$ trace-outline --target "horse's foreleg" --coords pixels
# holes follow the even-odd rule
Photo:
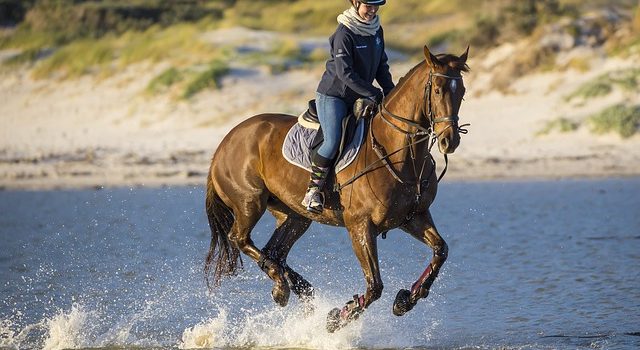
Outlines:
[[[311,224],[311,220],[292,212],[288,213],[272,210],[272,214],[276,217],[277,223],[277,227],[269,241],[262,250],[265,255],[280,264],[284,269],[285,278],[288,282],[291,289],[301,300],[306,301],[313,299],[313,286],[305,279],[287,265],[286,260],[289,252],[295,243],[306,231]]]
[[[410,290],[403,289],[399,291],[394,302],[393,313],[398,316],[402,316],[409,311],[415,306],[419,299],[427,297],[430,289],[448,255],[448,246],[435,227],[431,214],[427,211],[424,216],[415,218],[401,228],[420,241],[426,244],[433,249],[433,256],[429,264],[418,279],[413,284]]]
[[[354,295],[353,300],[349,301],[342,309],[335,308],[329,313],[327,323],[327,331],[332,332],[343,327],[350,322],[358,318],[359,316],[371,303],[380,298],[383,289],[383,285],[380,274],[378,259],[377,243],[376,239],[377,235],[375,228],[371,222],[367,222],[354,225],[347,225],[352,243],[353,250],[360,263],[367,285],[367,289],[364,295]]]

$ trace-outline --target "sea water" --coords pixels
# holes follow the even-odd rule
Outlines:
[[[589,180],[454,182],[443,181],[431,211],[439,230],[449,245],[449,257],[433,287],[430,295],[402,318],[391,313],[394,296],[400,288],[408,289],[426,267],[433,251],[398,229],[378,241],[381,273],[385,288],[382,296],[355,322],[331,335],[325,331],[326,313],[366,290],[363,276],[345,229],[314,224],[291,251],[287,263],[315,286],[314,312],[308,314],[293,294],[287,307],[278,307],[270,298],[272,283],[249,258],[244,257],[244,268],[236,277],[224,280],[221,286],[209,292],[203,278],[203,263],[211,240],[204,208],[204,189],[200,187],[144,188],[0,192],[0,348],[17,349],[107,348],[176,349],[201,348],[338,349],[640,349],[640,178]],[[263,246],[274,229],[275,221],[267,212],[251,235],[258,246]]]

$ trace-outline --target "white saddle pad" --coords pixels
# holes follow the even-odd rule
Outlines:
[[[311,152],[310,147],[315,137],[318,130],[307,128],[296,122],[286,135],[283,145],[282,152],[284,157],[288,162],[311,172]],[[358,122],[354,136],[350,143],[345,147],[341,157],[338,161],[335,167],[335,172],[338,173],[352,163],[359,151],[364,137],[365,124],[365,120],[361,118]]]

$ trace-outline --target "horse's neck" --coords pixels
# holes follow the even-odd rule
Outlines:
[[[413,68],[407,76],[403,77],[394,91],[385,102],[384,108],[389,112],[393,114],[428,128],[428,125],[423,125],[426,121],[422,111],[424,100],[425,79],[427,75],[427,67],[424,62]],[[411,142],[404,133],[399,131],[380,118],[376,118],[376,123],[372,126],[380,143],[390,152],[401,149]],[[385,117],[385,119],[400,129],[412,133],[417,132],[417,128],[389,116]],[[422,152],[429,152],[422,142],[418,147],[414,146],[414,156],[423,157]],[[410,156],[410,149],[407,147],[398,153],[398,157],[405,159]],[[425,136],[423,135],[417,137],[420,138]]]

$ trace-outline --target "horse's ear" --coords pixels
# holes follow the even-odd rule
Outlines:
[[[427,64],[432,67],[439,65],[441,65],[441,64],[437,58],[437,57],[432,54],[426,44],[424,47],[424,53]]]
[[[469,46],[467,46],[466,50],[463,54],[459,56],[459,61],[463,62],[461,63],[466,63],[466,62],[468,58]]]

